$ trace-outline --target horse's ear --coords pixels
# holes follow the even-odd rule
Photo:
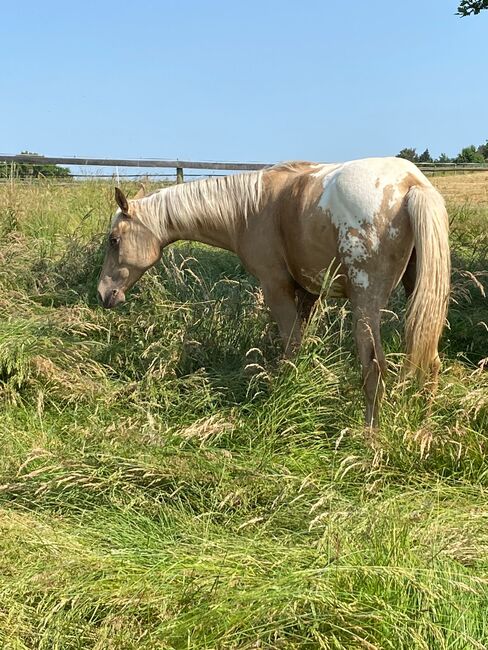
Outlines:
[[[128,202],[126,197],[120,188],[116,187],[115,188],[115,199],[117,204],[124,214],[128,214],[129,207]]]
[[[133,198],[134,200],[138,200],[139,199],[144,198],[145,194],[146,194],[145,187],[143,183],[140,183],[140,187],[137,193],[136,194]]]

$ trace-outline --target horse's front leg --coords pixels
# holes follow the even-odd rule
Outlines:
[[[285,357],[290,358],[294,356],[300,346],[301,340],[301,334],[300,319],[297,308],[295,298],[295,285],[291,277],[285,277],[272,280],[268,279],[262,283],[262,287],[265,301],[269,308],[273,317],[277,323],[283,343]]]

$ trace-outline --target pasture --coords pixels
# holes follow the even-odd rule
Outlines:
[[[488,219],[487,176],[472,174],[433,179],[448,200],[453,258],[453,288],[448,327],[443,338],[440,389],[428,417],[424,398],[413,385],[398,385],[405,300],[400,288],[384,318],[385,344],[390,370],[379,433],[364,436],[362,391],[352,338],[347,303],[322,301],[306,331],[302,351],[294,363],[281,361],[277,331],[264,306],[260,290],[232,254],[194,244],[178,244],[165,251],[161,264],[144,276],[125,305],[113,313],[97,306],[96,288],[108,222],[114,209],[112,184],[104,181],[12,183],[0,184],[0,647],[10,650],[45,650],[189,648],[480,649],[488,647],[488,374],[483,360],[488,356]]]

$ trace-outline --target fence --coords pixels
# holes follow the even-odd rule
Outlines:
[[[142,170],[165,169],[174,169],[176,173],[163,175],[176,176],[177,182],[184,182],[184,170],[197,170],[201,172],[195,175],[201,176],[203,171],[246,171],[259,170],[271,166],[272,163],[217,162],[152,159],[111,159],[67,157],[53,157],[23,154],[17,155],[0,154],[0,164],[12,165],[13,170],[16,164],[42,165],[61,165],[95,167],[126,168],[138,168]],[[126,174],[121,174],[117,171],[116,176],[131,176]],[[142,174],[135,174],[134,177]]]
[[[98,167],[125,168],[137,168],[146,170],[159,169],[175,169],[175,174],[159,174],[166,176],[176,176],[176,180],[179,184],[184,181],[184,170],[200,170],[197,176],[201,176],[203,171],[246,171],[259,170],[270,166],[274,163],[263,163],[223,162],[173,160],[153,159],[111,159],[67,157],[50,157],[26,154],[14,155],[0,154],[0,164],[11,165],[13,172],[16,164],[47,165],[60,165]],[[488,164],[470,163],[417,163],[417,166],[427,173],[447,172],[488,171]],[[131,176],[127,174],[121,174],[117,171],[116,176]],[[141,176],[141,174],[133,174],[132,176]],[[113,177],[114,173],[108,176]]]

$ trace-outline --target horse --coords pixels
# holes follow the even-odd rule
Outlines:
[[[301,320],[321,290],[326,270],[337,264],[338,272],[329,290],[329,296],[346,298],[350,301],[356,345],[362,372],[362,381],[366,404],[366,426],[377,428],[387,366],[380,335],[381,314],[393,290],[402,281],[408,298],[405,328],[406,350],[405,375],[412,375],[435,390],[440,366],[438,344],[445,323],[450,286],[450,262],[448,217],[443,198],[417,167],[409,161],[394,157],[362,159],[332,164],[304,162],[282,163],[259,171],[206,179],[167,187],[145,196],[142,190],[130,201],[119,188],[115,188],[116,211],[109,231],[107,248],[98,286],[98,297],[104,308],[112,308],[125,300],[125,294],[149,268],[158,262],[165,247],[178,240],[193,240],[236,253],[249,273],[258,279],[266,302],[278,326],[286,356],[291,357],[301,345]]]

